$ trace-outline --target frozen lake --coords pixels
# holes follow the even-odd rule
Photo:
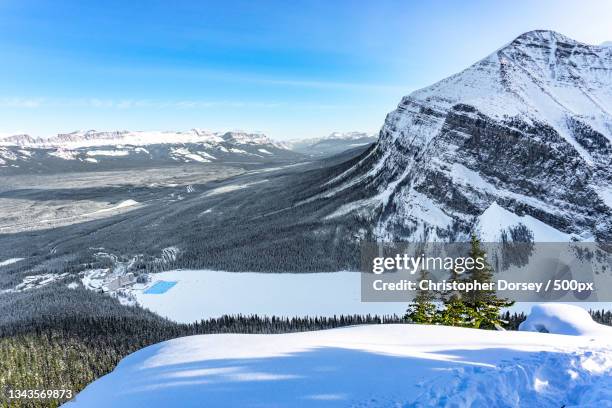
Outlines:
[[[133,291],[139,304],[160,315],[179,322],[191,322],[212,317],[235,314],[249,314],[287,316],[332,316],[336,314],[403,314],[408,303],[362,303],[360,299],[360,272],[311,273],[293,274],[224,272],[204,270],[176,270],[151,275],[154,281],[177,282],[174,286],[167,289],[164,293],[148,294],[141,291]]]

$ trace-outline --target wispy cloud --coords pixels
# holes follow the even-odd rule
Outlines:
[[[0,108],[24,108],[26,109],[37,108],[41,106],[44,100],[43,98],[17,98],[14,97],[10,98],[0,98]]]
[[[283,105],[282,103],[274,102],[240,101],[221,100],[217,101],[201,100],[166,100],[144,99],[118,99],[96,98],[36,98],[0,97],[0,108],[7,108],[30,109],[36,108],[71,107],[106,109],[191,109],[203,109],[216,107],[239,108],[243,107],[258,108],[275,108]]]
[[[203,100],[166,100],[144,99],[118,99],[120,100],[108,99],[91,98],[89,99],[81,99],[62,102],[71,105],[76,105],[84,107],[104,108],[115,109],[163,109],[167,108],[176,109],[203,109],[217,107],[226,107],[230,108],[249,107],[274,108],[283,105],[275,102],[239,101],[221,100],[217,101]]]
[[[46,98],[42,97],[36,98],[4,97],[0,97],[0,108],[26,109],[49,108],[85,108],[105,110],[160,109],[178,109],[193,110],[213,108],[226,108],[230,109],[249,108],[267,108],[271,109],[290,106],[298,109],[321,110],[349,109],[355,107],[354,105],[342,104],[310,103],[293,103],[289,105],[285,102],[261,101],[244,101],[220,100],[216,101],[206,100],[179,100],[133,99],[119,99],[91,97],[87,98]]]
[[[390,91],[396,91],[403,88],[397,85],[392,85],[375,83],[355,82],[329,81],[308,80],[290,79],[273,79],[259,76],[233,75],[232,74],[231,79],[262,84],[271,85],[308,88],[327,89],[365,90]]]

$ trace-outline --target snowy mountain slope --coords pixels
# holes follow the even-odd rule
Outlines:
[[[397,109],[389,114],[381,130],[378,143],[362,157],[358,164],[328,182],[327,198],[357,189],[370,191],[370,197],[355,204],[354,213],[364,206],[377,209],[375,234],[379,239],[440,240],[462,239],[478,224],[481,229],[490,230],[480,217],[495,204],[522,223],[528,217],[557,231],[554,235],[571,239],[610,242],[612,238],[612,209],[609,198],[612,174],[612,48],[582,44],[552,31],[532,31],[525,34],[463,71],[403,98]],[[514,229],[518,224],[504,226]]]
[[[245,161],[258,162],[299,160],[303,155],[290,151],[280,144],[274,142],[263,134],[238,132],[214,133],[196,129],[184,132],[162,132],[120,131],[113,132],[81,131],[58,135],[47,139],[36,138],[26,135],[17,135],[0,138],[0,172],[9,173],[113,168],[124,166],[141,166],[155,164],[220,162],[225,161]]]
[[[276,144],[264,134],[260,133],[233,132],[232,132],[226,132],[222,137],[222,139],[228,142],[236,144],[249,145],[274,145],[282,147],[282,144]]]
[[[612,346],[608,336],[585,335],[579,336],[522,332],[501,332],[426,325],[372,325],[303,333],[268,335],[223,334],[185,337],[147,347],[123,359],[113,372],[88,386],[67,407],[163,407],[167,406],[256,407],[383,407],[486,406],[535,406],[542,407],[603,406],[612,399]]]
[[[377,141],[376,135],[363,132],[334,132],[329,135],[324,137],[295,140],[288,141],[282,143],[288,148],[294,151],[316,157],[330,156],[351,149],[368,145]]]

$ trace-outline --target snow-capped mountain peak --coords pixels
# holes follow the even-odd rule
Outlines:
[[[612,69],[612,50],[580,43],[555,32],[539,30],[525,33],[487,57],[463,71],[426,88],[419,90],[404,99],[425,101],[441,109],[447,109],[460,102],[474,107],[488,116],[499,118],[521,115],[533,121],[545,119],[564,135],[568,133],[566,119],[567,115],[578,115],[588,117],[589,124],[598,128],[602,127],[601,119],[609,119],[612,94],[609,86]]]
[[[379,207],[381,216],[376,220],[375,235],[380,239],[451,240],[467,237],[476,227],[490,231],[480,218],[489,209],[499,209],[496,213],[511,214],[518,223],[545,224],[559,233],[543,235],[582,240],[594,239],[609,242],[612,238],[612,172],[612,49],[584,44],[552,31],[539,30],[525,33],[463,71],[404,97],[396,110],[389,114],[381,130],[377,145],[366,153],[359,163],[330,181],[328,196],[355,191],[371,190],[373,195],[352,204],[353,212]]]
[[[222,135],[222,139],[229,142],[239,144],[273,144],[274,142],[270,139],[263,133],[249,133],[241,131],[230,131]]]

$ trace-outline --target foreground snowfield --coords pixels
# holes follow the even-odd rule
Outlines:
[[[445,406],[497,407],[536,406],[541,407],[612,406],[612,329],[583,321],[585,312],[572,306],[548,305],[534,308],[533,322],[524,324],[523,329],[572,330],[580,335],[565,335],[530,332],[501,332],[423,325],[379,325],[359,326],[315,332],[272,335],[204,335],[179,338],[145,348],[125,358],[112,373],[92,383],[65,407],[312,407],[412,407]]]

